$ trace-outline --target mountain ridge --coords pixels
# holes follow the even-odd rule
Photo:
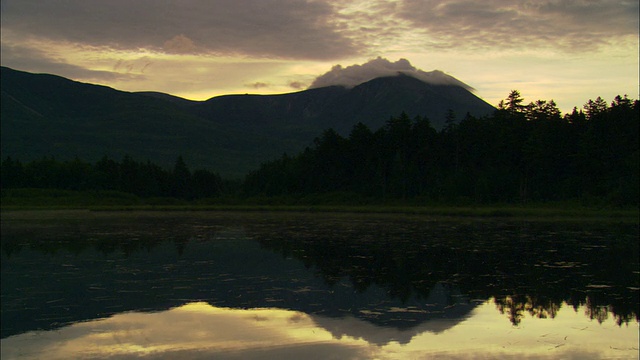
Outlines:
[[[48,156],[64,159],[79,158],[93,162],[104,156],[118,158],[127,154],[140,160],[149,160],[163,166],[170,166],[180,154],[192,168],[208,168],[228,177],[239,177],[255,169],[262,163],[280,156],[284,153],[293,154],[301,151],[326,129],[333,128],[344,136],[359,121],[376,131],[389,119],[404,111],[411,116],[427,116],[436,130],[443,128],[445,111],[452,109],[460,120],[467,112],[475,116],[489,115],[494,108],[464,88],[448,85],[432,85],[407,75],[376,78],[353,87],[331,86],[273,95],[245,94],[220,95],[200,102],[158,92],[126,92],[106,86],[80,82],[49,74],[34,74],[2,67],[1,79],[2,109],[2,158],[9,156],[25,161]]]

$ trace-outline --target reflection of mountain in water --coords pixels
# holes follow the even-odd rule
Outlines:
[[[398,328],[401,338],[370,338],[371,342],[408,341],[418,331],[442,331],[464,319],[477,303],[469,299],[485,300],[495,296],[498,309],[508,314],[515,324],[524,311],[549,317],[563,301],[575,305],[589,303],[594,319],[613,313],[621,323],[637,317],[637,263],[637,241],[628,241],[637,229],[627,229],[606,237],[608,229],[567,230],[562,234],[541,224],[466,223],[462,224],[372,219],[316,219],[304,216],[235,223],[230,230],[226,221],[218,222],[207,219],[137,219],[132,223],[76,224],[70,227],[46,225],[21,228],[2,225],[2,338],[29,330],[55,328],[66,323],[107,316],[130,310],[159,311],[194,301],[205,301],[215,306],[237,308],[274,307],[316,314],[320,326],[324,319],[349,315],[375,325]],[[326,328],[335,335],[365,336],[355,328]]]
[[[345,318],[341,321],[333,321],[331,317],[323,316],[313,316],[314,322],[328,331],[336,338],[347,336],[364,339],[371,344],[383,345],[393,341],[403,344],[409,343],[414,336],[425,332],[440,333],[451,328],[467,318],[478,303],[471,303],[456,289],[444,284],[437,284],[432,290],[427,298],[419,300],[415,298],[403,303],[400,307],[394,307],[392,303],[368,304],[374,307],[364,307],[357,310],[349,309],[352,315]],[[388,331],[372,331],[371,326],[388,328]],[[455,303],[451,302],[452,298],[457,299]]]
[[[178,306],[190,301],[205,301],[217,307],[248,308],[277,307],[330,317],[354,316],[380,326],[389,326],[406,329],[433,318],[460,319],[474,307],[469,304],[426,303],[415,300],[405,303],[388,297],[385,291],[374,286],[365,292],[356,293],[348,282],[344,281],[329,287],[311,273],[298,262],[285,259],[274,253],[261,250],[256,242],[244,239],[242,234],[236,231],[222,231],[208,241],[192,240],[186,246],[182,243],[158,242],[150,247],[144,245],[144,240],[138,239],[139,249],[133,251],[130,240],[109,248],[102,241],[76,255],[58,248],[47,254],[32,248],[23,248],[3,260],[2,337],[30,330],[55,328],[67,323],[102,317],[131,310],[158,311]],[[433,300],[444,301],[452,298],[450,289],[442,287],[435,291]],[[182,255],[176,253],[176,246],[184,247]],[[9,292],[13,287],[19,291]]]
[[[349,278],[355,289],[361,291],[373,284],[383,287],[388,295],[405,301],[413,296],[424,299],[438,283],[456,287],[473,299],[495,298],[497,309],[506,314],[514,325],[518,325],[525,311],[538,318],[554,317],[563,301],[576,308],[581,305],[588,306],[588,316],[601,322],[612,314],[619,324],[638,319],[639,291],[637,225],[617,225],[575,223],[504,223],[495,221],[475,222],[431,222],[404,220],[398,218],[395,223],[380,223],[349,221],[334,224],[323,231],[313,230],[320,225],[307,221],[281,228],[261,228],[261,244],[288,257],[298,258],[308,267],[316,268],[327,284],[332,284],[338,279]]]

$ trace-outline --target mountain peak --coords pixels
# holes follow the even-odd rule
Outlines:
[[[361,65],[352,65],[344,68],[340,65],[333,66],[331,70],[324,74],[317,77],[309,88],[314,88],[338,85],[348,88],[352,88],[377,78],[403,76],[407,76],[415,78],[425,83],[435,85],[449,85],[461,87],[469,91],[474,91],[472,87],[445,73],[443,71],[437,70],[426,72],[415,67],[406,59],[400,59],[395,62],[379,57]]]
[[[227,177],[237,178],[255,169],[262,163],[278,157],[284,153],[295,154],[313,142],[313,138],[330,127],[346,136],[356,123],[361,123],[373,130],[381,128],[389,118],[404,112],[413,117],[418,115],[429,119],[436,130],[443,128],[446,114],[452,109],[459,120],[467,113],[477,116],[489,115],[494,108],[464,88],[456,85],[442,72],[424,73],[434,79],[447,80],[426,82],[414,75],[422,73],[397,70],[381,77],[367,78],[350,89],[329,85],[320,88],[285,94],[254,96],[236,95],[215,97],[206,101],[191,101],[166,94],[148,92],[136,93],[124,92],[106,87],[76,82],[56,76],[20,72],[3,67],[0,79],[2,87],[1,126],[2,154],[25,161],[53,155],[58,159],[72,159],[77,156],[87,161],[97,161],[105,155],[117,159],[127,154],[137,159],[148,159],[162,166],[172,166],[178,155],[184,156],[193,167],[212,169]],[[35,139],[28,143],[23,139]]]

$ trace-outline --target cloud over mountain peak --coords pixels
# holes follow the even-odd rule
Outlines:
[[[413,77],[426,83],[440,85],[453,85],[462,87],[470,91],[474,91],[472,87],[438,70],[426,72],[415,67],[406,59],[402,58],[394,62],[392,62],[385,58],[378,57],[360,65],[356,64],[345,67],[339,64],[332,67],[332,69],[324,74],[317,77],[313,82],[309,88],[316,88],[339,85],[350,88],[379,77],[384,77],[395,76],[401,74]]]

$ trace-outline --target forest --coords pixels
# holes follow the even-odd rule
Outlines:
[[[295,155],[283,154],[281,158],[263,164],[240,181],[225,180],[211,170],[190,170],[182,157],[178,156],[173,169],[165,169],[149,162],[140,162],[126,155],[120,162],[106,157],[94,164],[79,159],[60,161],[50,157],[24,163],[8,157],[1,162],[1,189],[36,188],[74,190],[111,190],[132,194],[143,198],[164,197],[183,199],[252,199],[282,197],[302,202],[314,196],[330,196],[346,202],[371,203],[410,202],[414,204],[477,204],[576,201],[587,204],[603,204],[617,206],[637,206],[639,202],[639,127],[640,102],[618,95],[610,104],[599,97],[563,116],[553,101],[540,100],[526,104],[518,91],[513,90],[492,115],[479,118],[450,111],[446,117],[446,126],[440,131],[434,130],[428,118],[403,113],[389,119],[384,127],[374,131],[361,123],[355,124],[346,138],[332,129],[325,130],[310,147]]]
[[[576,109],[563,117],[553,101],[538,101],[525,105],[518,91],[512,91],[491,117],[477,118],[467,115],[458,122],[453,111],[447,115],[447,126],[439,133],[431,126],[428,118],[416,117],[412,119],[404,113],[387,121],[386,126],[374,132],[361,124],[355,125],[346,139],[329,129],[316,139],[314,146],[293,157],[283,155],[281,159],[264,164],[261,168],[247,176],[244,182],[244,192],[248,194],[280,195],[336,192],[351,193],[378,199],[416,199],[446,203],[516,203],[575,200],[602,201],[617,205],[638,205],[639,164],[638,147],[639,101],[617,96],[610,106],[601,97],[584,104],[584,111]]]

